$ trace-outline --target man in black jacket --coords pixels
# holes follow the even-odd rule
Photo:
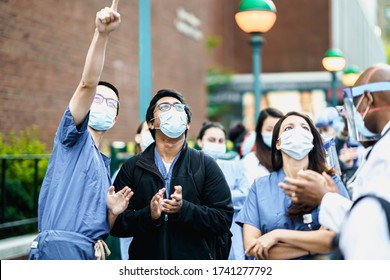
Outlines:
[[[146,113],[146,120],[155,142],[148,147],[144,152],[127,160],[123,165],[116,178],[114,184],[117,191],[126,186],[131,186],[134,193],[127,210],[118,217],[111,231],[112,236],[124,237],[133,236],[133,240],[129,249],[129,259],[220,259],[221,236],[228,236],[233,216],[233,209],[230,190],[222,172],[214,160],[210,157],[187,146],[186,137],[191,119],[191,112],[180,93],[172,90],[160,90],[152,99]]]

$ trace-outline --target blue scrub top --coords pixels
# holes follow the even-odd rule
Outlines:
[[[264,234],[276,229],[305,230],[316,230],[320,228],[320,224],[318,218],[319,210],[317,206],[311,213],[312,223],[305,223],[301,220],[293,220],[286,215],[289,207],[292,203],[290,197],[286,195],[278,185],[279,182],[283,182],[286,176],[282,167],[280,170],[273,172],[267,176],[257,178],[254,182],[249,192],[247,199],[236,220],[239,225],[248,224],[257,228]],[[333,179],[337,185],[341,195],[345,197],[349,197],[346,189],[340,178],[337,176],[333,176]]]
[[[234,210],[233,222],[230,229],[231,233],[233,234],[232,239],[232,244],[228,260],[245,260],[245,252],[243,243],[242,228],[235,223],[236,218],[244,203],[249,191],[250,185],[249,181],[245,175],[243,166],[242,161],[233,159],[229,160],[217,159],[217,163],[221,169],[229,186],[231,193]]]
[[[109,170],[110,159],[101,153],[96,146],[90,133],[87,128],[89,115],[77,130],[68,106],[63,116],[55,137],[53,150],[45,177],[40,191],[38,211],[38,228],[39,232],[51,230],[58,231],[67,231],[80,234],[94,241],[106,238],[110,230],[107,218],[106,196],[111,182]]]

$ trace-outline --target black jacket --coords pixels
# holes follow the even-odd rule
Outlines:
[[[129,259],[216,259],[216,242],[217,236],[229,232],[234,211],[232,206],[231,193],[224,176],[217,164],[212,158],[184,145],[180,155],[173,168],[171,183],[171,190],[176,185],[182,185],[183,203],[181,213],[171,214],[162,213],[161,218],[156,221],[152,220],[150,212],[150,202],[152,198],[164,185],[163,178],[156,165],[154,159],[155,144],[152,144],[142,153],[129,159],[124,163],[115,180],[114,184],[117,191],[128,185],[134,192],[127,210],[118,217],[111,231],[111,235],[119,237],[134,237],[129,249]]]

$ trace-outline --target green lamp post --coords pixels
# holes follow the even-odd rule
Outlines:
[[[343,72],[342,81],[342,83],[347,87],[352,87],[355,83],[358,78],[359,78],[361,71],[361,69],[356,65],[351,65],[346,67],[345,68]]]
[[[247,33],[251,33],[251,38],[250,43],[252,47],[253,72],[254,78],[254,84],[253,84],[255,96],[255,122],[260,112],[261,88],[260,78],[261,68],[261,47],[264,42],[263,34],[272,28],[276,20],[276,8],[274,4],[271,0],[242,0],[238,7],[238,11],[235,15],[236,22],[240,29]]]
[[[342,71],[345,66],[346,62],[346,61],[341,50],[336,48],[332,48],[328,50],[327,50],[322,60],[323,67],[329,72],[331,73],[332,77],[331,81],[332,95],[332,106],[336,106],[337,104],[337,88],[336,81],[337,83],[337,78],[336,76],[337,72]]]

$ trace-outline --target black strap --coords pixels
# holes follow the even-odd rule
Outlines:
[[[356,200],[354,201],[350,210],[348,211],[350,212],[356,204],[366,198],[372,198],[377,200],[381,205],[381,206],[385,212],[387,220],[387,221],[389,233],[390,236],[390,202],[384,199],[373,194],[367,194],[360,197]]]
[[[390,235],[390,202],[384,199],[373,194],[367,194],[360,197],[356,200],[353,203],[350,209],[347,214],[348,216],[357,203],[358,203],[367,198],[372,198],[378,201],[385,212],[389,233],[389,237]],[[333,255],[332,259],[343,260],[344,260],[344,256],[340,250],[339,247],[340,234],[336,234],[332,241],[332,247],[335,251],[334,255]]]
[[[382,136],[381,134],[381,136],[372,146],[372,147],[368,152],[365,157],[365,160],[367,160],[373,149],[376,144],[390,131],[390,128],[388,128]]]

